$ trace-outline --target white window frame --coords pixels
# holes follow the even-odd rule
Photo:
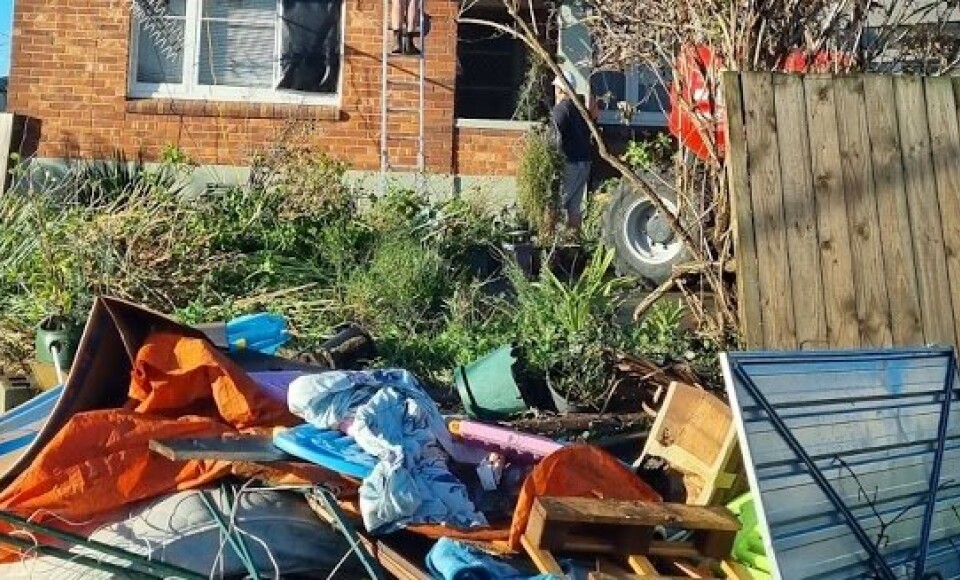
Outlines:
[[[204,0],[185,0],[183,62],[184,60],[183,84],[137,82],[137,69],[139,46],[140,26],[135,17],[131,19],[131,41],[128,68],[128,95],[133,98],[145,98],[240,102],[339,106],[342,101],[343,78],[345,62],[346,3],[351,0],[340,0],[340,64],[338,68],[337,91],[331,94],[318,94],[286,89],[253,88],[210,85],[202,85],[198,83],[200,52],[199,40],[201,36],[203,5]],[[281,26],[282,0],[276,0],[276,54],[280,54],[282,44]],[[274,76],[279,79],[280,61],[276,59]]]
[[[621,112],[616,110],[601,110],[598,115],[598,122],[602,125],[613,125],[651,127],[666,127],[668,123],[667,112],[638,111],[627,121]],[[661,82],[659,76],[647,67],[637,65],[630,68],[624,72],[625,80],[625,102],[638,105],[643,95],[639,94],[641,81],[648,85]],[[588,86],[592,91],[592,83],[588,82]]]

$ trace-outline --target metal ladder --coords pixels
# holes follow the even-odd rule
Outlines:
[[[381,191],[385,194],[389,187],[391,174],[395,172],[416,172],[415,188],[419,193],[423,193],[425,188],[425,145],[424,141],[425,127],[425,66],[426,56],[424,26],[424,8],[422,0],[420,6],[418,27],[420,39],[420,56],[391,54],[391,33],[389,26],[391,11],[391,0],[383,0],[381,96],[381,137],[380,141]],[[416,142],[416,164],[394,163],[390,157],[390,148],[402,142]],[[417,134],[390,135],[390,122],[396,116],[408,116],[417,114]],[[390,62],[408,62],[413,58],[417,59],[415,79],[400,79],[390,76]],[[411,88],[417,88],[418,103],[416,107],[395,105],[391,102]]]

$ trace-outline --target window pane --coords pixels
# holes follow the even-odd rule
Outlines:
[[[169,18],[163,18],[150,23],[141,24],[138,33],[138,43],[136,81],[142,83],[167,83],[178,84],[183,82],[183,47],[184,24],[182,20]]]
[[[624,73],[619,71],[600,71],[593,74],[590,79],[591,90],[591,94],[597,101],[599,110],[604,111],[618,111],[617,103],[626,100],[626,78]]]
[[[665,86],[657,81],[652,84],[645,82],[638,83],[638,91],[639,101],[637,104],[637,109],[642,112],[650,112],[661,113],[669,110],[669,95]]]
[[[281,78],[277,88],[316,93],[335,93],[338,88],[341,55],[340,50],[340,30],[341,0],[283,0],[281,36]]]
[[[134,0],[134,10],[139,16],[149,18],[167,16],[185,16],[186,12],[186,0]]]
[[[201,25],[199,63],[199,84],[204,85],[221,85],[256,88],[272,88],[274,75],[275,35],[276,31],[274,26],[235,24],[219,21],[203,21]]]
[[[274,20],[277,10],[277,0],[203,0],[203,18],[247,20],[266,22]]]
[[[186,0],[146,0],[165,5],[165,13],[172,16],[186,16]]]

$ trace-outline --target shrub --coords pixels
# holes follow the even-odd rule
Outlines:
[[[514,266],[508,271],[516,292],[515,300],[508,306],[515,321],[518,344],[522,347],[525,360],[532,368],[542,373],[558,392],[573,402],[588,405],[596,405],[606,392],[611,374],[606,355],[607,348],[617,344],[621,332],[614,319],[623,290],[632,283],[627,279],[607,277],[614,255],[611,250],[595,252],[580,279],[569,285],[562,282],[547,268],[536,281],[527,280]]]
[[[517,177],[517,195],[518,209],[522,218],[526,220],[537,234],[545,238],[553,236],[556,228],[557,217],[559,209],[560,183],[563,167],[562,155],[545,127],[539,127],[527,132],[524,150],[519,161]]]
[[[387,238],[375,248],[369,263],[354,270],[345,285],[345,295],[346,307],[354,313],[357,318],[379,329],[394,327],[411,331],[435,327],[441,315],[444,302],[452,293],[454,278],[451,268],[435,249],[423,246],[419,241],[406,237]]]

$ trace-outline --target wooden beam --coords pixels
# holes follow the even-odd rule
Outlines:
[[[293,458],[274,446],[270,437],[243,435],[241,436],[197,438],[184,438],[160,440],[151,440],[148,445],[151,450],[173,461],[204,460],[267,462],[289,461]]]
[[[561,579],[565,577],[565,574],[557,561],[549,551],[536,548],[524,534],[521,538],[521,544],[537,568],[541,573],[558,575]]]

